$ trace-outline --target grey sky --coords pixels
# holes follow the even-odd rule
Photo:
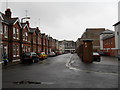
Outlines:
[[[112,2],[10,2],[8,3],[8,7],[10,7],[12,9],[13,15],[14,16],[20,17],[20,19],[25,16],[25,10],[28,10],[28,16],[29,16],[32,18],[30,19],[31,27],[35,27],[40,25],[40,28],[42,33],[44,32],[45,33],[52,36],[54,38],[60,40],[66,39],[68,40],[72,40],[76,41],[78,37],[79,39],[86,28],[96,28],[96,27],[109,29],[114,30],[114,28],[112,25],[116,23],[118,20],[118,9],[117,2],[120,0],[109,0]],[[4,12],[6,7],[6,3],[2,3],[2,12]],[[39,17],[40,19],[40,24],[39,23]]]

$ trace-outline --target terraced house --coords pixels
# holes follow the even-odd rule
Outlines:
[[[2,42],[3,52],[6,52],[8,55],[9,61],[15,60],[20,58],[20,31],[22,26],[21,25],[19,21],[19,20],[18,16],[17,18],[13,18],[11,17],[12,13],[10,9],[7,9],[5,12],[5,14],[1,13],[3,19],[2,22],[2,30],[3,28],[2,32],[3,30],[2,35]]]
[[[27,21],[26,23],[21,23],[22,26],[20,35],[21,39],[20,47],[21,53],[20,51],[21,54],[25,52],[30,52],[31,50],[31,39],[29,31],[30,32],[29,26]]]
[[[50,37],[44,33],[41,33],[40,29],[37,26],[36,28],[32,28],[30,27],[30,23],[28,21],[24,22],[20,22],[19,18],[17,17],[13,18],[12,15],[11,9],[6,9],[5,14],[1,12],[0,13],[0,33],[1,41],[2,41],[1,43],[1,47],[0,52],[2,57],[2,53],[4,53],[5,52],[8,56],[8,58],[10,62],[18,60],[18,62],[21,58],[23,53],[28,52],[37,52],[35,53],[45,52],[47,54],[51,52],[51,51],[55,51],[56,50],[56,46],[55,39],[54,39],[51,37]]]

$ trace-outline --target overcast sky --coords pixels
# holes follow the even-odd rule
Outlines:
[[[8,5],[9,9],[10,7],[12,11],[14,17],[18,17],[21,19],[23,16],[24,18],[26,14],[25,10],[29,11],[28,12],[27,15],[31,17],[30,22],[31,23],[30,25],[31,27],[35,27],[39,26],[41,30],[42,33],[47,33],[45,34],[50,35],[54,38],[60,40],[66,39],[67,40],[72,40],[76,41],[78,37],[79,38],[80,38],[86,28],[104,28],[109,29],[114,31],[114,27],[112,25],[118,22],[118,1],[120,0],[105,0],[107,1],[100,0],[102,1],[96,0],[91,0],[91,2],[89,2],[86,0],[85,1],[87,2],[82,2],[85,0],[81,0],[79,3],[78,0],[74,0],[74,2],[71,0],[69,3],[68,1],[64,2],[54,2],[53,0],[50,2],[39,2],[36,0],[31,1],[27,2],[17,0],[20,2],[14,2],[16,0],[11,0],[13,2],[10,2],[10,0],[8,0],[9,1]],[[4,2],[2,3],[1,4],[1,12],[5,13],[4,12],[6,8],[6,3]],[[45,0],[47,1],[49,0]]]

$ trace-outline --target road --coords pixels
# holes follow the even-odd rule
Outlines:
[[[20,64],[13,66],[8,67],[3,69],[2,72],[3,79],[2,84],[3,88],[117,88],[118,86],[118,66],[116,58],[114,61],[114,59],[109,62],[109,60],[105,61],[105,64],[103,60],[101,62],[97,62],[90,64],[86,64],[81,62],[77,56],[76,54],[63,54],[65,55],[61,55],[54,57],[50,57],[42,62],[35,63],[30,65],[24,65]],[[104,59],[103,57],[102,59]]]

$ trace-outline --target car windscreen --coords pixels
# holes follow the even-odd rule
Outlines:
[[[32,56],[36,56],[36,54],[32,54]]]
[[[93,53],[93,55],[100,55],[97,53]]]
[[[44,55],[46,53],[42,52],[41,55]]]

